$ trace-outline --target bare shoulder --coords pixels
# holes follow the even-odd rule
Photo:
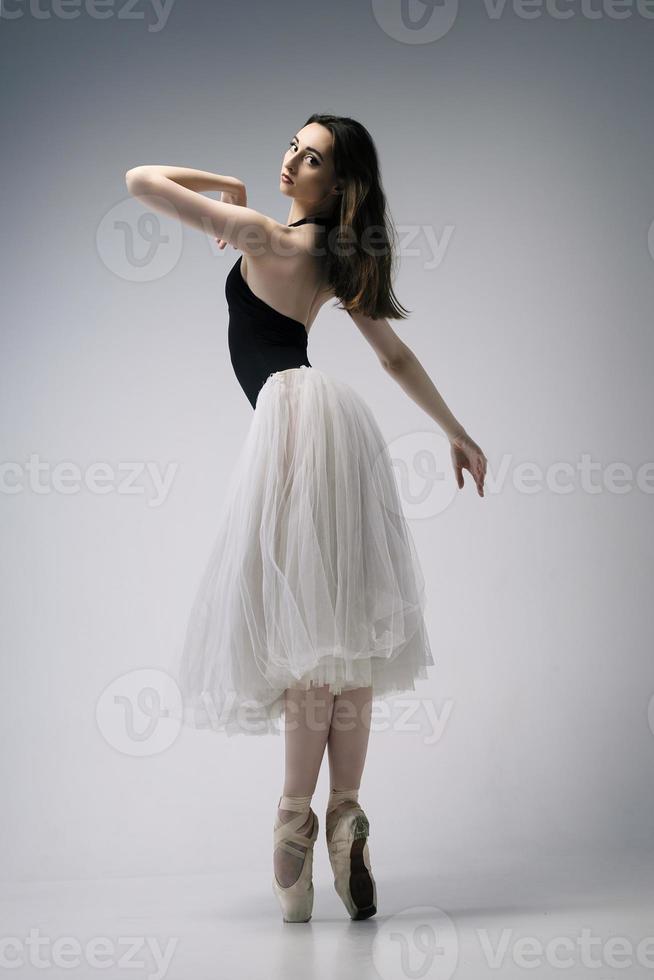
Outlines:
[[[276,280],[279,288],[293,291],[298,289],[299,283],[309,287],[309,291],[315,294],[320,290],[322,283],[322,264],[320,258],[312,251],[313,240],[304,228],[293,228],[277,223],[266,242],[248,249],[237,246],[243,252],[242,271],[247,278],[250,269],[254,277],[269,280],[274,290]]]
[[[334,294],[324,283],[324,265],[319,250],[314,249],[314,239],[307,226],[293,227],[279,225],[274,247],[261,247],[254,252],[242,250],[241,274],[252,291],[269,305],[280,312],[303,323],[308,333],[322,306]]]

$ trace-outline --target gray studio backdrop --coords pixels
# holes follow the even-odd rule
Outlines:
[[[648,861],[652,851],[654,735],[652,631],[652,302],[654,298],[652,11],[647,4],[605,5],[552,5],[357,3],[201,3],[115,5],[31,5],[14,0],[0,20],[5,86],[3,115],[2,548],[2,876],[9,880],[215,871],[242,864],[269,871],[274,811],[282,788],[283,740],[175,730],[158,712],[160,683],[182,642],[188,611],[208,555],[225,486],[253,413],[229,365],[224,279],[238,255],[199,232],[150,214],[126,193],[124,171],[141,163],[174,164],[236,175],[247,183],[250,205],[286,221],[290,204],[278,191],[279,166],[289,139],[313,110],[351,115],[368,125],[380,152],[383,180],[401,246],[396,292],[413,315],[395,325],[489,460],[486,497],[456,489],[441,431],[394,383],[344,312],[324,307],[308,343],[311,363],[356,386],[374,411],[389,445],[427,580],[427,616],[436,665],[414,693],[378,713],[360,796],[375,826],[375,860],[430,868],[539,863],[552,857],[622,852],[629,861]],[[320,813],[328,790],[326,759],[315,798]]]

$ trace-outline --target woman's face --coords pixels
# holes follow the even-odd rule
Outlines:
[[[280,176],[280,187],[286,195],[304,203],[309,207],[322,206],[335,190],[336,181],[332,158],[332,134],[327,128],[317,123],[312,123],[300,130],[291,140],[284,156],[282,170]],[[286,174],[294,183],[290,183],[283,178]]]

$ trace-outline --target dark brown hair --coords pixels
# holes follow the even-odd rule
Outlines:
[[[377,151],[370,133],[361,123],[349,117],[314,113],[303,124],[318,123],[329,129],[333,136],[332,153],[336,177],[343,189],[326,228],[326,272],[328,282],[341,304],[337,308],[378,318],[405,319],[409,311],[398,302],[392,284],[396,258],[395,246],[395,230],[390,218],[381,179]]]

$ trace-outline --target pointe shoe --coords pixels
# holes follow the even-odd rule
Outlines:
[[[294,843],[306,847],[302,868],[296,881],[287,887],[282,886],[273,871],[273,890],[280,904],[285,922],[306,922],[311,918],[313,905],[314,893],[312,878],[313,850],[319,827],[318,817],[310,807],[309,812],[314,819],[309,837],[298,832],[298,828],[307,822],[307,810],[303,810],[282,824],[275,821],[274,832],[274,849],[280,847],[299,858],[298,847],[288,846]],[[281,796],[278,808],[289,810],[298,808],[287,797]]]
[[[367,838],[369,834],[369,825],[368,818],[358,802],[347,800],[326,814],[326,834],[329,857],[334,875],[334,886],[352,919],[365,919],[375,914],[377,900],[376,885],[372,872]]]

